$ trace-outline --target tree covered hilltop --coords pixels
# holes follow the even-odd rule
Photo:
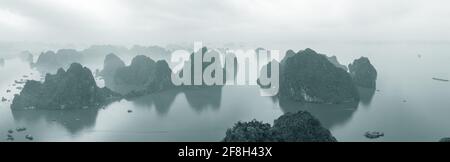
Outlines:
[[[265,123],[255,120],[248,122],[240,122],[236,123],[233,127],[227,130],[225,138],[224,137],[223,142],[337,142],[336,138],[332,135],[330,131],[322,126],[319,120],[317,119],[308,112],[304,111],[300,111],[296,113],[287,113],[275,120],[273,126],[267,123]]]

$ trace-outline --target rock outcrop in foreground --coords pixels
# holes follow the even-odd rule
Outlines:
[[[369,59],[365,57],[361,57],[353,62],[353,63],[349,65],[350,74],[354,82],[359,86],[367,88],[376,88],[377,71],[376,70],[372,64],[370,63]]]
[[[227,130],[226,137],[222,140],[225,142],[337,142],[328,129],[324,128],[318,120],[309,113],[305,111],[300,111],[296,113],[288,113],[280,117],[274,121],[274,124],[271,128],[270,124],[264,123],[254,120],[250,122],[239,122],[232,128]]]
[[[97,86],[91,71],[87,68],[78,63],[72,63],[66,72],[61,67],[55,75],[47,74],[43,83],[33,80],[27,81],[23,89],[19,95],[15,95],[11,107],[13,109],[61,109],[96,108],[104,105],[121,98],[119,94],[113,92],[107,88],[100,88]]]
[[[282,97],[301,102],[318,103],[340,103],[359,102],[359,95],[357,89],[350,76],[346,71],[333,65],[327,58],[326,56],[319,54],[310,49],[307,49],[289,57],[282,61],[280,73],[280,86],[279,97]]]
[[[347,66],[340,63],[339,62],[336,56],[328,56],[325,54],[319,54],[325,56],[329,62],[336,66],[337,67],[343,69],[344,71],[348,71],[348,70]],[[292,50],[287,50],[285,56],[282,61],[281,64],[284,64],[287,59],[291,57],[296,55],[297,53]],[[303,52],[301,51],[297,52],[299,53]]]

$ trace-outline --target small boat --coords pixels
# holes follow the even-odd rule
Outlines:
[[[384,136],[384,133],[380,132],[366,132],[365,135],[366,138],[372,139],[376,139]]]
[[[16,131],[18,132],[22,132],[28,130],[24,127],[20,128],[17,128]]]
[[[433,77],[432,79],[438,81],[448,82],[450,81],[446,79],[436,78]]]

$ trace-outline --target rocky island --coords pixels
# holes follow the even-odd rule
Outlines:
[[[22,51],[21,53],[20,51],[19,57],[21,60],[30,64],[32,64],[34,60],[33,61],[34,57],[31,52],[27,51]]]
[[[369,88],[376,88],[377,71],[376,70],[367,57],[362,57],[353,61],[353,63],[349,65],[349,68],[350,74],[355,84],[362,87]]]
[[[348,71],[348,70],[347,66],[344,65],[340,63],[339,62],[336,56],[328,56],[324,54],[319,54],[325,56],[329,62],[333,64],[335,66],[344,70],[344,71]],[[297,53],[290,49],[291,50],[287,50],[285,56],[282,61],[281,64],[285,64],[286,60],[291,57],[296,55]],[[304,51],[302,51],[297,52],[300,53]]]
[[[0,66],[4,66],[5,65],[5,61],[4,58],[0,58]]]
[[[288,113],[280,117],[274,121],[274,125],[272,126],[269,124],[254,120],[249,122],[240,122],[236,123],[234,127],[227,130],[226,135],[222,142],[337,142],[328,129],[324,128],[321,124],[319,120],[314,117],[309,113],[305,111],[300,111],[296,113]]]
[[[279,97],[287,98],[295,101],[313,103],[340,103],[359,102],[359,95],[356,87],[350,75],[343,69],[337,67],[329,61],[327,57],[310,49],[306,49],[295,54],[290,54],[290,57],[285,57],[282,61],[282,65],[280,65],[280,86]]]
[[[105,59],[105,67],[103,70],[103,75],[113,75],[113,84],[120,86],[127,86],[134,87],[126,96],[127,98],[140,96],[156,92],[159,92],[173,87],[174,86],[171,81],[172,70],[170,68],[167,62],[163,60],[155,61],[148,57],[143,55],[139,55],[134,58],[129,66],[121,66],[123,65],[121,61],[118,57],[111,56]],[[105,78],[105,81],[108,81],[108,78]]]
[[[152,79],[155,72],[156,62],[150,58],[146,56],[142,55],[135,56],[132,60],[131,65],[116,69],[116,73],[114,76],[114,80],[115,84],[137,85],[140,86],[140,85],[144,85]]]
[[[78,63],[72,63],[66,71],[60,68],[55,75],[47,74],[43,83],[32,80],[27,81],[23,89],[19,94],[15,96],[11,105],[11,109],[78,109],[95,108],[100,107],[109,103],[120,99],[121,95],[114,92],[106,88],[100,88],[97,86],[91,71],[87,68]]]
[[[222,62],[219,53],[213,50],[208,50],[207,46],[202,48],[202,49],[192,53],[189,58],[189,61],[185,62],[185,67],[190,66],[189,71],[184,71],[184,68],[174,75],[180,76],[181,80],[186,81],[182,83],[181,87],[185,88],[194,89],[214,87],[221,87],[224,85],[215,83],[222,83],[227,80],[226,75],[227,71],[226,70],[227,67],[223,68]],[[214,81],[213,83],[206,83],[204,78],[204,74],[210,75]],[[201,63],[202,67],[197,67],[193,64],[199,63],[196,58],[200,58]],[[208,61],[203,60],[206,54],[213,57]],[[233,67],[228,67],[229,71],[229,76],[233,70],[239,70]],[[200,73],[195,73],[197,68],[202,72]],[[216,78],[221,78],[215,76],[222,76],[221,80],[216,80]],[[233,55],[228,55],[228,57],[233,57]],[[237,64],[237,60],[232,60],[236,62]]]

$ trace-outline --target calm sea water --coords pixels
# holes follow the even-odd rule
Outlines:
[[[321,53],[336,55],[341,63],[346,64],[361,56],[368,56],[378,71],[377,92],[361,88],[362,99],[360,103],[344,105],[331,105],[301,104],[289,101],[282,101],[268,97],[261,97],[257,87],[247,86],[233,86],[178,92],[174,90],[147,96],[131,101],[122,100],[111,104],[103,109],[95,110],[42,110],[12,111],[9,107],[11,102],[0,102],[0,141],[6,141],[7,130],[19,127],[26,127],[27,131],[14,133],[15,141],[27,141],[24,137],[28,134],[33,135],[36,141],[220,141],[224,136],[227,128],[232,127],[238,120],[246,121],[255,119],[271,123],[285,112],[294,112],[300,110],[307,110],[319,119],[325,127],[329,128],[339,141],[438,141],[441,137],[450,136],[450,83],[432,80],[433,77],[450,79],[450,44],[403,44],[399,43],[391,44],[375,44],[309,44],[297,49],[309,47],[314,49]],[[17,59],[6,60],[6,65],[0,68],[0,95],[12,101],[13,94],[20,92],[12,84],[26,75],[33,79],[40,79],[39,73],[30,68],[27,64]],[[367,139],[363,136],[366,131],[380,131],[385,133],[385,137],[374,140]],[[92,72],[103,65],[90,65]],[[6,94],[7,88],[13,91]]]

